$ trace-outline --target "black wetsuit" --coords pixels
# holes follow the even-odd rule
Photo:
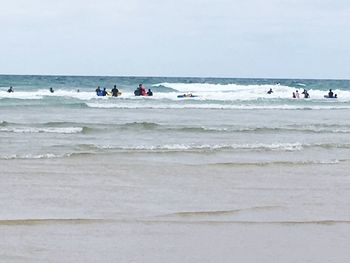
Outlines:
[[[137,88],[134,92],[134,95],[137,96],[141,96],[141,89]]]
[[[307,90],[305,90],[301,93],[304,94],[304,98],[309,98],[309,92],[308,94]]]
[[[116,88],[114,88],[110,91],[112,91],[112,96],[113,96],[117,97],[119,92],[120,91]]]

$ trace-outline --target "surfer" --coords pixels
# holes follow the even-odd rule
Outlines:
[[[270,90],[266,93],[268,94],[272,94],[273,92],[272,88],[270,88]]]
[[[147,96],[153,96],[153,91],[152,93],[151,89],[148,89]]]
[[[139,85],[140,89],[141,95],[144,96],[146,95],[146,91],[143,85],[144,84],[141,84]]]
[[[304,98],[309,98],[310,96],[307,90],[305,88],[302,93],[303,95],[304,93]]]
[[[333,93],[332,89],[330,89],[328,95],[329,98],[333,98],[334,93]]]
[[[297,89],[294,93],[293,91],[292,97],[295,98],[299,99],[300,95],[299,97],[299,93]]]
[[[51,89],[49,89],[51,93],[54,93],[54,91],[52,87],[49,88]]]
[[[10,88],[6,91],[9,93],[13,93],[14,91],[12,86],[10,86]]]
[[[112,90],[111,89],[112,95],[112,96],[117,97],[119,94],[118,95],[119,91],[116,86],[115,84]]]
[[[106,96],[107,94],[106,88],[104,88],[102,92],[102,96]]]
[[[102,95],[102,91],[101,90],[99,85],[95,91],[97,96],[101,96]]]
[[[146,94],[147,94],[145,89],[143,85],[144,84],[139,84],[138,88],[134,91],[134,95],[137,96],[146,96]]]
[[[189,93],[187,94],[179,95],[176,97],[181,98],[192,97],[196,97],[198,96],[191,94],[193,93]]]

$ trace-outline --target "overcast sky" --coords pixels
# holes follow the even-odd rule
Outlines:
[[[0,0],[0,74],[53,74],[76,75],[113,75],[229,77],[332,78],[343,78],[350,79],[350,0],[344,0],[124,0]]]

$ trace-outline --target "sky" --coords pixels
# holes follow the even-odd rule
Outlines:
[[[317,78],[350,79],[350,2],[346,0],[178,0],[58,0],[0,0],[0,74],[85,75],[138,76],[154,76],[272,78]]]

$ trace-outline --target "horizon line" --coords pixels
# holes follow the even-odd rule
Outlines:
[[[342,78],[311,78],[289,77],[230,77],[224,76],[226,77],[208,76],[205,77],[201,76],[160,76],[152,75],[154,76],[138,75],[96,75],[66,74],[68,75],[62,74],[16,74],[0,73],[0,76],[36,76],[59,77],[109,77],[126,78],[130,77],[131,78],[182,78],[187,79],[185,78],[202,79],[255,79],[278,80],[336,80],[345,81],[350,80],[350,79]]]

